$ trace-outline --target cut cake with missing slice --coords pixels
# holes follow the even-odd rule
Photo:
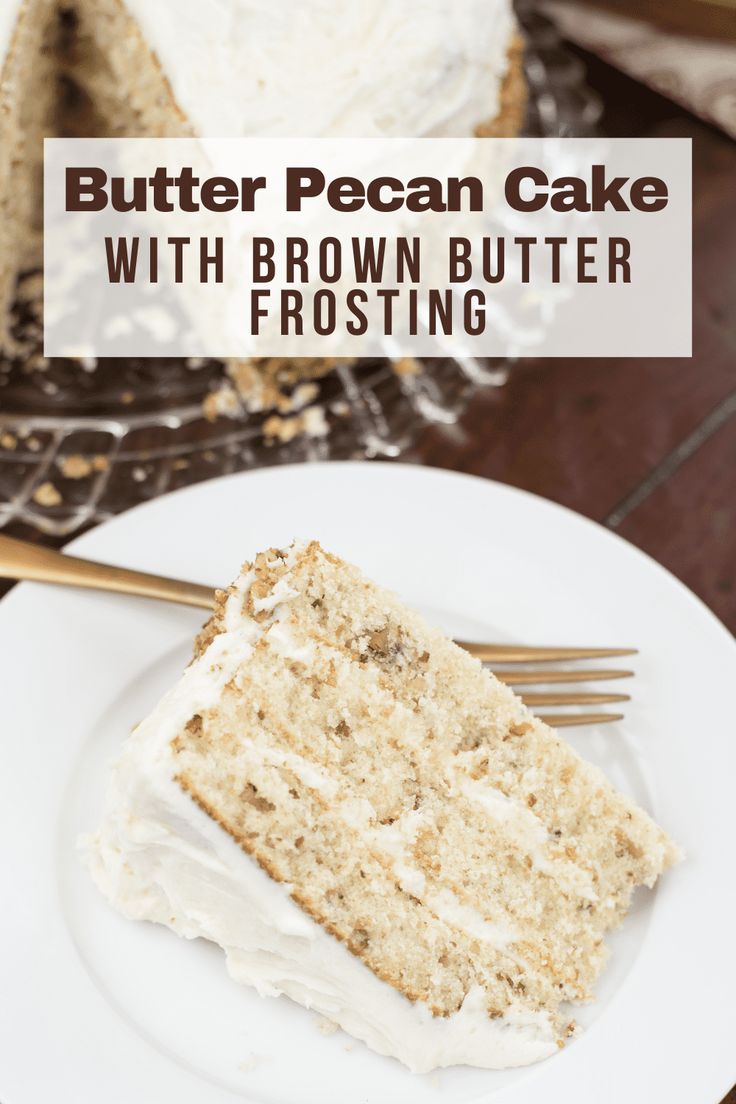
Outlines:
[[[476,661],[353,568],[314,543],[260,553],[225,593],[197,641],[195,659],[177,685],[129,739],[118,764],[102,829],[86,842],[99,888],[128,916],[159,921],[188,937],[203,936],[224,946],[231,974],[267,995],[283,993],[323,1014],[381,1053],[393,1055],[418,1072],[458,1062],[493,1068],[529,1063],[553,1053],[574,1029],[568,1002],[589,1000],[606,956],[604,934],[624,918],[636,885],[651,885],[679,853],[664,831],[528,710],[516,695]]]

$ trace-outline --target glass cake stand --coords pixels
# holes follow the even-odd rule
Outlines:
[[[113,360],[95,362],[47,361],[41,354],[42,334],[38,311],[21,302],[16,308],[17,324],[37,352],[0,363],[0,525],[23,537],[38,534],[60,541],[136,504],[183,485],[252,467],[298,461],[399,456],[428,424],[453,424],[477,390],[503,386],[514,364],[509,360],[429,359],[418,375],[398,374],[387,360],[368,360],[335,369],[320,382],[314,404],[321,406],[320,435],[300,432],[290,440],[264,434],[265,415],[204,418],[201,404],[223,378],[219,361]],[[525,69],[530,94],[524,133],[541,137],[593,135],[601,112],[599,100],[585,85],[583,65],[565,49],[554,27],[525,0],[516,7],[526,36]]]

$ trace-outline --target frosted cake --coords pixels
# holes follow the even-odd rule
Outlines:
[[[18,276],[41,268],[41,174],[43,137],[312,136],[316,137],[513,135],[520,131],[526,101],[520,40],[510,0],[403,0],[399,5],[378,0],[340,0],[338,15],[333,0],[219,0],[215,6],[196,0],[0,0],[0,350],[21,357],[10,312]],[[261,358],[227,365],[233,382],[220,406],[238,397],[252,411],[276,406],[295,377],[311,379],[331,371],[330,361]]]
[[[322,1014],[381,1054],[392,1055],[417,1072],[459,1063],[492,1068],[532,1063],[558,1051],[575,1029],[571,1007],[589,999],[606,958],[605,933],[623,920],[637,885],[651,886],[678,855],[666,833],[526,708],[517,696],[471,657],[355,569],[313,543],[261,553],[218,598],[215,613],[197,640],[194,660],[173,689],[128,739],[114,774],[102,826],[85,844],[94,879],[112,904],[132,919],[159,922],[187,938],[203,937],[222,946],[231,976],[267,997],[282,994]]]

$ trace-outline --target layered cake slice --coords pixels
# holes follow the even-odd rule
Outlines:
[[[512,692],[466,653],[345,562],[313,543],[261,553],[219,597],[216,612],[197,640],[195,658],[177,685],[129,738],[117,767],[102,827],[87,843],[94,878],[112,903],[130,917],[159,921],[187,938],[202,936],[223,946],[231,975],[266,995],[284,994],[324,1015],[380,1053],[396,1056],[416,1072],[458,1063],[494,1068],[529,1063],[555,1053],[574,1029],[569,1002],[587,1001],[605,961],[604,934],[624,918],[636,885],[651,885],[678,854],[665,832],[532,714]]]

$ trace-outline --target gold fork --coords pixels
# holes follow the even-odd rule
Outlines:
[[[153,598],[210,610],[214,604],[214,590],[210,587],[86,560],[57,552],[42,546],[0,535],[0,578],[43,582]],[[499,679],[512,686],[546,685],[608,680],[629,677],[634,673],[628,670],[587,668],[572,670],[543,668],[537,669],[507,670],[504,665],[562,662],[629,655],[637,651],[631,648],[559,648],[477,643],[457,640],[459,646],[491,666]],[[520,695],[529,707],[584,705],[596,706],[629,700],[626,694],[575,691],[530,693],[525,691]],[[604,723],[620,720],[623,714],[603,712],[541,714],[542,719],[555,727]]]

